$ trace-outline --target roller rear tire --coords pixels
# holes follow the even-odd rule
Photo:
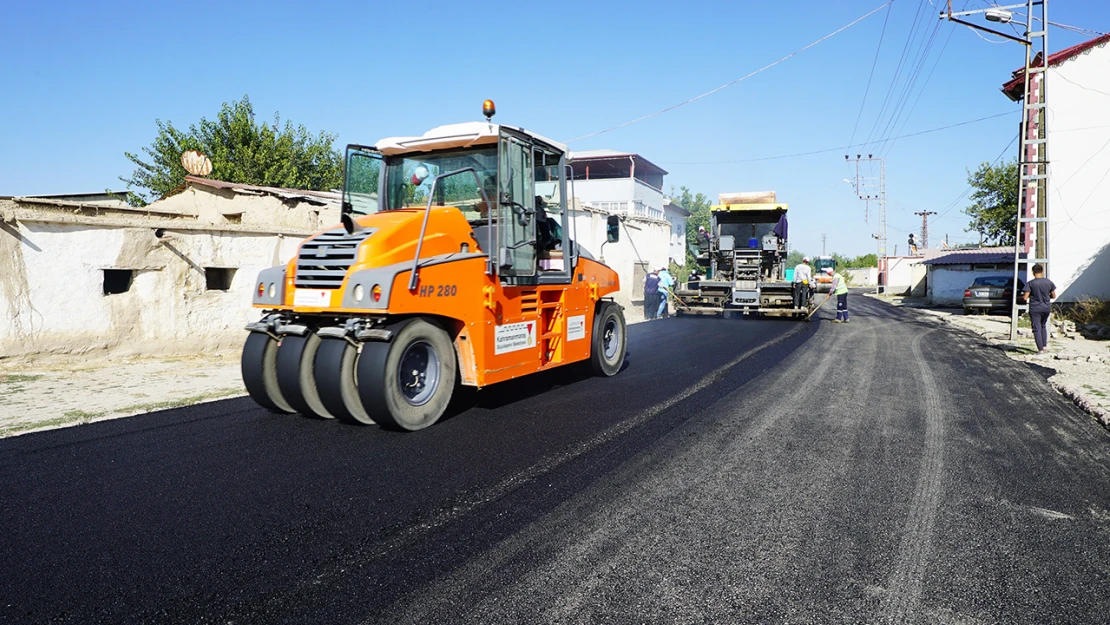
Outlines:
[[[289,404],[282,394],[277,380],[276,363],[278,348],[278,341],[266,333],[252,332],[247,337],[241,359],[241,371],[244,384],[251,398],[259,405],[271,411],[279,413],[292,413],[296,410]]]

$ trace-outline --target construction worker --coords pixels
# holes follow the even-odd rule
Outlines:
[[[802,262],[794,268],[793,285],[793,300],[794,308],[801,308],[810,299],[810,286],[813,280],[809,257],[807,256],[802,258]]]
[[[841,273],[834,273],[832,268],[826,268],[826,272],[832,276],[831,292],[835,293],[837,298],[837,316],[834,322],[839,323],[841,322],[848,323],[849,317],[847,302],[848,292],[848,286],[846,277]]]
[[[669,316],[668,307],[668,302],[671,291],[675,283],[674,279],[669,272],[666,266],[661,266],[657,271],[659,278],[658,292],[660,297],[659,305],[656,318],[664,318]]]

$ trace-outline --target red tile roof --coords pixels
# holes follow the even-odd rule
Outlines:
[[[1110,41],[1110,34],[1105,34],[1091,40],[1084,42],[1049,55],[1048,62],[1048,67],[1054,67],[1093,48],[1101,46]],[[1002,86],[1001,91],[1013,101],[1020,101],[1024,94],[1025,68],[1020,68],[1012,73],[1013,78]],[[1031,64],[1035,67],[1041,65],[1041,56],[1039,52]]]

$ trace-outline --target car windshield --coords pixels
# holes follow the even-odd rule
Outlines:
[[[436,176],[464,168],[474,168],[490,202],[496,202],[497,150],[495,146],[428,153],[415,153],[388,157],[386,161],[387,183],[387,210],[406,208],[423,208],[427,206],[433,183]],[[488,212],[474,176],[468,172],[441,180],[432,198],[432,206],[457,206],[469,220],[484,219]]]
[[[979,277],[974,280],[972,287],[1006,287],[1011,285],[1012,281],[1012,277],[998,276],[990,276],[988,277]]]

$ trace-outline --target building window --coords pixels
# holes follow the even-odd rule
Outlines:
[[[236,270],[235,268],[205,268],[206,290],[215,290],[226,291],[230,289]]]
[[[131,285],[134,271],[126,269],[103,269],[103,295],[109,295],[123,293],[127,292]]]

